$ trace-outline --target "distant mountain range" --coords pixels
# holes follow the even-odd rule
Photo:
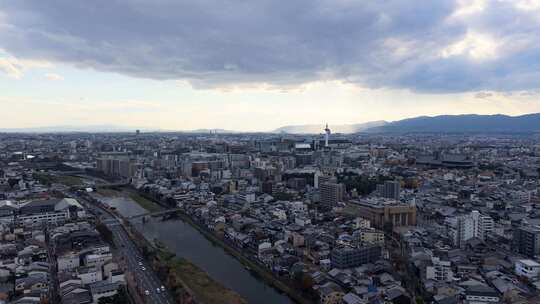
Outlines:
[[[395,133],[420,132],[462,133],[467,132],[494,133],[519,133],[540,132],[540,113],[517,116],[497,115],[476,115],[472,114],[464,115],[445,115],[430,117],[424,116],[396,121],[380,126],[367,129],[366,132]]]
[[[390,122],[380,120],[356,124],[328,125],[333,133],[357,133],[361,132],[376,133],[462,133],[470,132],[491,133],[523,133],[540,132],[540,113],[519,116],[495,115],[478,115],[474,114],[458,115],[423,116]],[[75,133],[79,132],[92,133],[106,133],[135,132],[136,127],[127,127],[115,125],[91,125],[87,126],[56,126],[29,128],[0,128],[0,132],[5,133]],[[281,127],[268,133],[309,134],[319,134],[324,132],[325,124],[313,124],[311,125],[293,125]],[[180,131],[175,130],[147,129],[141,128],[141,132],[173,132],[196,133],[216,133],[220,134],[233,133],[249,133],[249,131],[245,132],[220,129],[201,129]]]
[[[371,128],[383,126],[389,123],[381,120],[382,121],[375,121],[363,123],[355,124],[351,124],[329,125],[329,127],[333,133],[353,133],[362,132],[367,130]],[[303,134],[313,134],[324,133],[325,124],[311,124],[309,125],[294,125],[281,127],[271,132],[276,133]]]
[[[499,115],[478,115],[474,114],[458,115],[423,116],[390,122],[382,121],[376,121],[359,124],[337,125],[328,125],[333,133],[357,133],[361,132],[376,133],[417,133],[421,132],[426,133],[465,133],[469,132],[496,133],[521,133],[540,132],[540,113],[517,116]],[[303,125],[285,126],[272,131],[276,133],[307,134],[314,134],[323,133],[324,125]]]
[[[84,126],[52,126],[42,127],[20,128],[0,128],[0,133],[130,133],[139,130],[142,132],[177,132],[202,134],[215,133],[225,134],[226,133],[240,133],[237,131],[233,131],[221,129],[199,129],[179,131],[177,130],[167,130],[155,128],[153,129],[121,126],[115,125],[88,125]]]
[[[127,132],[135,132],[136,128],[131,128],[114,125],[98,125],[76,126],[69,126],[53,126],[41,127],[19,128],[0,128],[0,132],[11,133],[76,133],[80,132],[89,133],[104,133]]]
[[[236,131],[221,129],[193,129],[195,130],[176,131],[170,131],[172,132],[176,132],[193,133],[197,133],[204,134],[208,133],[223,134],[237,133],[241,133],[240,131]]]

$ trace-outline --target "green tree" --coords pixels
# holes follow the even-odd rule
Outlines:
[[[115,295],[107,297],[103,297],[98,300],[98,304],[127,304],[129,303],[127,294],[124,288],[122,286],[117,292]]]
[[[114,245],[113,238],[113,234],[111,230],[104,224],[102,223],[100,223],[96,225],[96,229],[104,240],[111,245]]]

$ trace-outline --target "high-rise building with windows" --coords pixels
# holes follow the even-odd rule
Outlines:
[[[96,159],[96,169],[101,172],[107,175],[116,177],[129,178],[133,177],[137,171],[137,167],[136,162],[130,159],[129,155],[122,153],[107,153]]]
[[[540,228],[536,227],[521,227],[514,230],[512,242],[512,251],[531,257],[533,257],[540,254]]]
[[[319,185],[321,204],[328,206],[335,206],[339,202],[343,201],[344,197],[345,189],[345,185],[335,182],[326,182]]]
[[[400,193],[401,189],[400,182],[398,181],[385,181],[383,185],[378,185],[377,189],[379,193],[379,196],[396,200],[400,200]]]
[[[489,216],[481,214],[479,211],[474,210],[469,214],[461,216],[457,218],[457,223],[455,239],[455,244],[460,247],[464,246],[465,242],[473,238],[477,238],[483,240],[487,237],[487,235],[493,231],[494,227],[494,223],[493,219]]]

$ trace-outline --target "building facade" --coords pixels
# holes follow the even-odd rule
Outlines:
[[[331,255],[331,260],[332,266],[336,268],[343,269],[355,267],[359,266],[363,264],[374,262],[381,258],[382,251],[380,246],[376,245],[360,247],[355,248],[353,247],[339,247],[332,250]]]
[[[540,228],[532,227],[521,227],[514,230],[512,242],[512,247],[513,251],[530,257],[533,257],[540,254]]]
[[[322,204],[326,206],[335,206],[338,202],[342,202],[344,198],[345,186],[342,184],[331,182],[327,182],[319,185],[320,193],[320,199]]]
[[[394,200],[384,199],[377,200],[372,200],[352,201],[358,211],[358,216],[365,219],[369,220],[372,226],[378,229],[382,229],[386,223],[390,223],[393,227],[406,226],[412,226],[416,225],[416,205],[400,203]]]

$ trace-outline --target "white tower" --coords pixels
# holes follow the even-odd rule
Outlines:
[[[331,131],[328,126],[328,124],[326,124],[326,126],[324,130],[325,132],[325,147],[328,147],[329,143],[328,144],[329,140],[329,136],[331,132]]]

